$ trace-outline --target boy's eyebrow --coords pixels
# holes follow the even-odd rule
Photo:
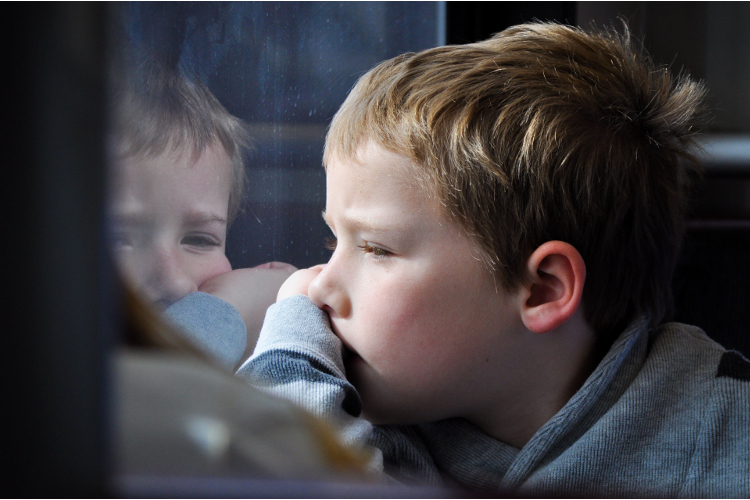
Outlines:
[[[373,219],[369,218],[362,218],[352,217],[345,214],[339,217],[339,219],[345,226],[355,230],[366,230],[375,233],[380,233],[388,231],[408,231],[409,227],[396,224],[390,222],[386,224],[380,224]],[[322,215],[324,220],[329,227],[333,227],[328,217],[326,211],[322,211]]]
[[[227,224],[227,219],[216,213],[209,211],[191,211],[183,217],[183,222],[190,224],[205,224],[214,223]],[[151,218],[148,214],[140,213],[127,213],[112,214],[110,218],[113,223],[121,226],[125,225],[130,226],[144,226],[151,223]]]
[[[214,212],[206,211],[192,211],[185,216],[183,220],[186,222],[195,224],[214,223],[214,222],[223,224],[227,224],[227,219]]]

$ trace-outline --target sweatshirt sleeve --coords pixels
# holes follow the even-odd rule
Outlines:
[[[191,342],[230,370],[234,369],[244,353],[247,337],[246,327],[240,313],[230,304],[214,296],[201,292],[193,292],[167,308],[164,313],[167,319],[179,328]]]
[[[294,402],[308,411],[332,424],[345,444],[361,448],[365,446],[373,430],[372,425],[360,417],[362,409],[361,399],[355,388],[346,380],[340,339],[332,332],[328,316],[305,295],[295,295],[271,306],[268,310],[254,353],[238,370],[237,375],[266,391]],[[382,456],[379,451],[372,450],[374,454],[372,467],[382,471]]]

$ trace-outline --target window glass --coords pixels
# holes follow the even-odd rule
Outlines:
[[[325,205],[325,175],[321,165],[323,144],[327,125],[358,77],[378,62],[406,51],[416,51],[437,45],[444,36],[438,25],[442,4],[429,2],[343,2],[160,3],[125,3],[120,10],[121,48],[132,54],[148,55],[164,64],[178,67],[183,74],[201,79],[229,112],[248,123],[254,147],[246,163],[248,190],[243,209],[229,231],[226,252],[233,268],[254,266],[272,260],[288,262],[299,268],[327,261],[330,254],[323,243],[328,231],[320,215]]]

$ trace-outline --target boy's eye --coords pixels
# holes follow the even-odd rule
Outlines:
[[[195,247],[203,248],[219,246],[220,244],[216,239],[207,235],[189,235],[182,238],[181,244],[190,246]]]
[[[337,239],[334,235],[334,237],[326,237],[324,241],[324,244],[325,248],[331,251],[335,251],[337,246]]]
[[[366,253],[370,253],[376,257],[385,257],[392,254],[392,253],[382,248],[370,245],[369,243],[365,242],[365,244],[359,247]]]

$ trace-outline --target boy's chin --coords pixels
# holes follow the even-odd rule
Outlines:
[[[369,422],[376,425],[408,425],[425,422],[418,419],[415,413],[401,407],[396,402],[383,397],[383,391],[372,385],[375,378],[369,366],[358,354],[345,348],[343,355],[344,364],[347,380],[353,385],[360,395],[363,406],[362,417]]]
[[[368,410],[368,401],[372,402],[374,398],[368,392],[367,384],[363,382],[362,376],[367,369],[366,363],[359,355],[352,351],[345,348],[343,354],[344,367],[347,380],[353,385],[360,395],[363,405],[363,410],[361,416],[371,423],[378,425],[385,425],[394,423],[387,412],[383,411],[378,404],[370,405]]]

